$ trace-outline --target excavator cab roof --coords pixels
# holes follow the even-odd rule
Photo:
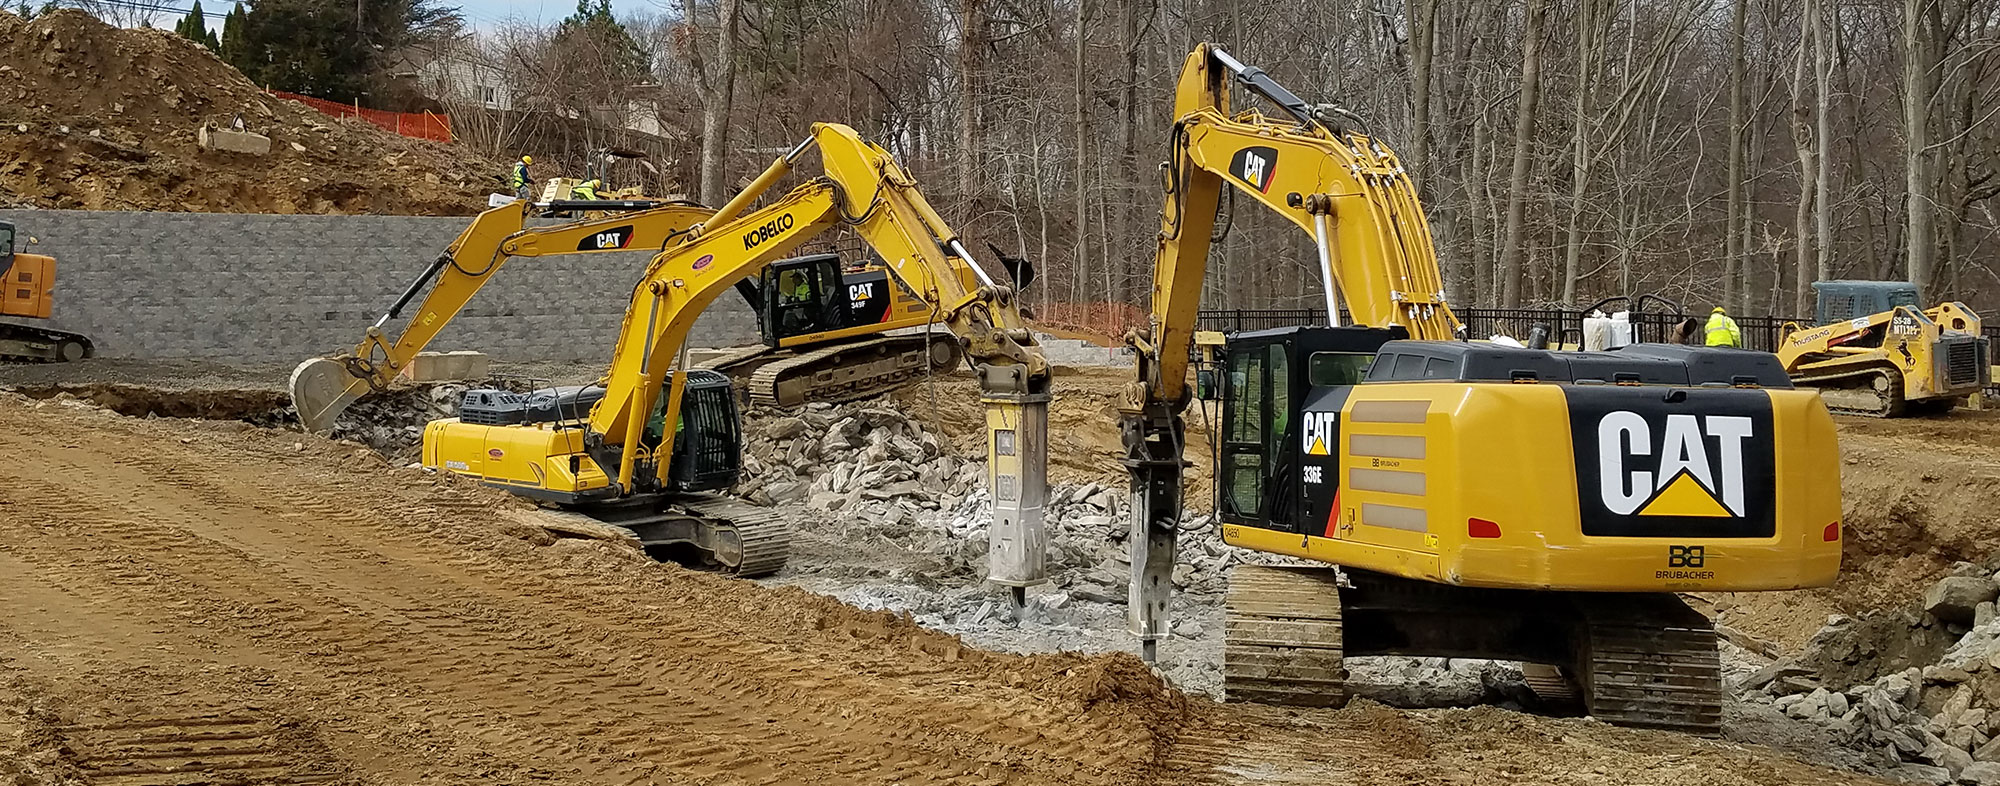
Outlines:
[[[1400,341],[1383,344],[1369,372],[1366,382],[1430,381],[1665,385],[1682,386],[1750,386],[1790,390],[1792,383],[1774,354],[1740,349],[1666,344],[1633,344],[1614,351],[1584,352],[1540,350],[1480,342]]]

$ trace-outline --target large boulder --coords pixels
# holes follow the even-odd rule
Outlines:
[[[1978,604],[1994,601],[2000,590],[1991,579],[1983,576],[1950,576],[1939,581],[1928,590],[1924,599],[1924,610],[1939,620],[1947,623],[1970,624],[1975,620]]]

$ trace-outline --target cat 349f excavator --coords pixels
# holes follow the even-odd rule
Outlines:
[[[1195,386],[1203,399],[1222,399],[1215,462],[1218,515],[1227,544],[1329,564],[1323,568],[1236,567],[1229,580],[1223,668],[1229,699],[1334,706],[1346,699],[1345,655],[1400,655],[1493,658],[1536,664],[1531,685],[1547,698],[1582,702],[1593,716],[1623,724],[1715,733],[1720,720],[1721,680],[1713,626],[1673,593],[1789,589],[1831,584],[1840,562],[1839,460],[1832,421],[1816,393],[1793,389],[1773,355],[1737,350],[1642,344],[1613,352],[1559,352],[1456,340],[1459,324],[1445,301],[1427,222],[1402,162],[1351,114],[1335,106],[1307,104],[1262,72],[1205,43],[1188,57],[1178,86],[1149,331],[1133,333],[1138,375],[1120,400],[1134,499],[1131,620],[1149,655],[1164,635],[1183,479],[1183,422],[1192,345],[1204,347]],[[1330,324],[1195,338],[1195,318],[1213,226],[1223,188],[1234,188],[1310,232],[1321,260]],[[1232,83],[1278,106],[1281,117],[1229,110]],[[1355,325],[1338,327],[1335,290],[1344,296]]]
[[[565,250],[580,242],[663,246],[633,290],[608,375],[596,386],[555,388],[521,395],[495,390],[468,390],[458,418],[430,422],[423,433],[423,465],[583,513],[628,529],[654,554],[749,577],[779,570],[788,552],[787,527],[767,510],[716,495],[734,485],[740,469],[740,432],[735,399],[724,376],[687,364],[685,340],[697,316],[722,293],[828,229],[846,226],[881,255],[888,273],[954,334],[979,376],[989,429],[989,480],[995,501],[993,582],[1019,588],[1044,581],[1042,507],[1046,492],[1046,428],[1050,369],[1015,305],[1012,289],[991,281],[892,158],[842,124],[815,124],[812,136],[778,159],[742,192],[711,214],[701,209],[635,225],[629,238],[615,236],[616,218],[526,236]],[[825,171],[754,211],[752,206],[811,148],[818,147]],[[352,359],[307,361],[293,376],[310,375],[340,381],[350,367],[380,375]],[[521,232],[514,218],[483,218],[467,233],[496,232],[479,247],[505,247],[498,238]],[[467,272],[452,261],[450,301],[464,302]],[[307,388],[334,393],[334,401],[353,388],[346,382]],[[420,311],[403,340],[432,324]],[[364,357],[380,340],[373,334],[354,357]],[[682,219],[688,225],[668,239],[666,227]]]

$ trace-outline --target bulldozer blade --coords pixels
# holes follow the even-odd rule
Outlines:
[[[330,433],[338,416],[369,389],[367,381],[350,375],[340,363],[327,358],[314,358],[305,361],[295,368],[290,378],[289,389],[294,407],[305,430],[311,433],[323,435]]]

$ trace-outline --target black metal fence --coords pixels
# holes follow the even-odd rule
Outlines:
[[[1521,308],[1463,308],[1454,312],[1466,326],[1468,337],[1480,339],[1502,334],[1524,341],[1536,326],[1546,326],[1553,342],[1581,343],[1584,315],[1576,310]],[[1319,325],[1325,322],[1325,311],[1316,309],[1270,309],[1266,310],[1204,310],[1198,314],[1198,329],[1232,333],[1302,325]],[[1661,343],[1674,341],[1681,323],[1689,318],[1696,321],[1695,337],[1699,338],[1708,315],[1661,312],[1631,312],[1635,341]],[[1736,317],[1746,348],[1773,351],[1783,333],[1783,325],[1791,321],[1782,317]],[[1342,313],[1343,323],[1350,318]],[[1999,327],[1988,332],[2000,332]]]

